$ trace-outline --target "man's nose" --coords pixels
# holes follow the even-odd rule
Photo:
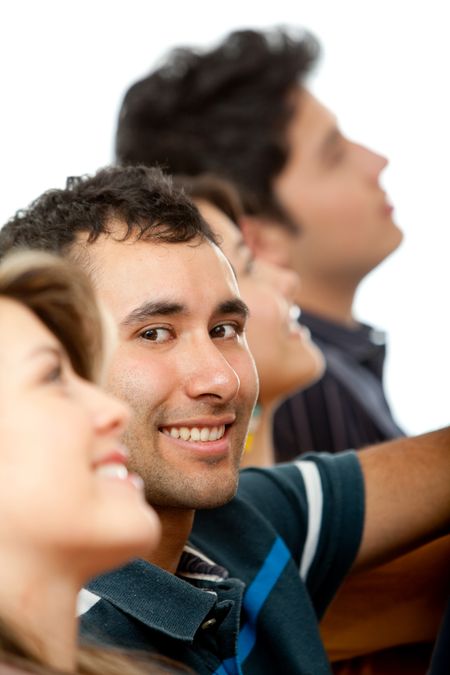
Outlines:
[[[388,166],[388,159],[384,156],[364,146],[356,144],[360,151],[360,157],[364,167],[367,176],[374,181],[378,181],[380,174]]]
[[[218,347],[215,340],[208,335],[207,339],[196,340],[191,349],[185,351],[183,367],[186,393],[192,398],[210,398],[222,403],[230,402],[237,396],[240,386],[240,380],[238,374],[228,361],[226,357]]]

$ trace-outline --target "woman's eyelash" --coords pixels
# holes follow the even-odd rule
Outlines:
[[[62,380],[63,376],[63,368],[61,363],[58,363],[58,364],[51,368],[48,372],[44,378],[46,382],[51,383]]]
[[[249,274],[252,272],[254,265],[254,258],[252,257],[248,259],[248,260],[245,267],[245,271],[248,275]]]

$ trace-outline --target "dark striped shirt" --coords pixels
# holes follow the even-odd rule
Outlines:
[[[327,364],[325,374],[321,380],[306,390],[298,392],[284,402],[276,413],[274,423],[274,437],[277,461],[287,461],[304,452],[325,451],[335,453],[351,448],[358,448],[404,435],[394,420],[385,396],[382,379],[386,351],[385,334],[363,323],[353,330],[303,311],[300,322],[308,327],[314,340],[324,352]]]

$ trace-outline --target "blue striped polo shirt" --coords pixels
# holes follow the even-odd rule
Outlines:
[[[175,576],[142,560],[136,560],[117,570],[94,579],[80,595],[80,620],[82,637],[88,640],[127,648],[156,651],[188,665],[199,675],[255,675],[278,673],[319,675],[331,673],[319,634],[318,622],[355,559],[361,539],[364,516],[364,487],[359,463],[353,451],[337,455],[315,454],[292,463],[278,465],[270,469],[249,469],[242,471],[237,496],[223,507],[197,512],[192,534]]]

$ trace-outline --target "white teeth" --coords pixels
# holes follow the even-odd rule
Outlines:
[[[191,429],[190,434],[190,439],[195,442],[200,440],[200,430],[197,428],[195,427]]]
[[[124,480],[128,478],[128,472],[126,466],[122,464],[112,464],[102,464],[96,468],[96,473],[103,476]]]
[[[301,310],[299,306],[294,304],[292,304],[289,309],[289,316],[292,321],[298,321],[299,318],[301,314]]]
[[[179,431],[179,436],[184,440],[189,440],[190,436],[190,430],[186,427],[181,427]]]
[[[206,441],[210,440],[210,431],[209,429],[205,427],[206,428],[202,428],[200,432],[200,440],[202,441]]]
[[[185,441],[202,442],[214,441],[222,438],[225,432],[225,425],[210,427],[195,427],[191,428],[185,427],[171,427],[163,428],[162,430],[164,434],[173,438],[177,439],[179,438]]]
[[[144,490],[144,482],[142,478],[138,475],[133,473],[131,474],[130,475],[130,480],[137,489],[143,492]]]

